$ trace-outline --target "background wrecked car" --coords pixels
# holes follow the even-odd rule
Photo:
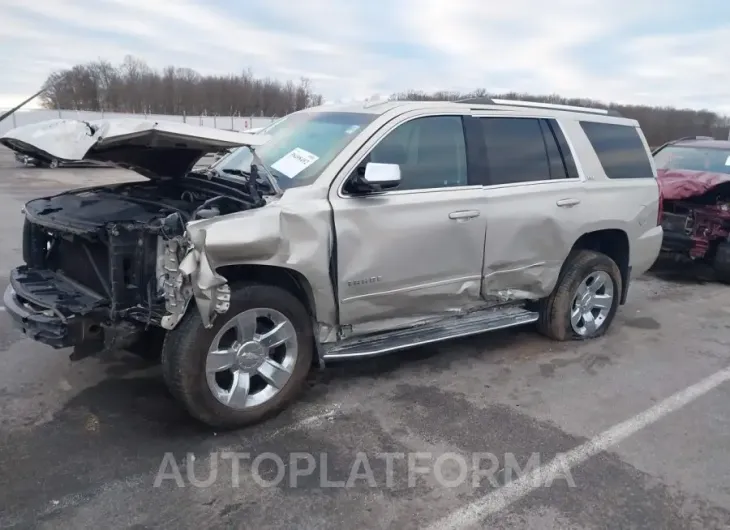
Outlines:
[[[720,281],[730,284],[730,141],[716,140],[706,137],[688,137],[668,143],[653,152],[661,191],[663,208],[662,221],[664,236],[662,251],[664,256],[680,260],[691,260],[711,267]]]

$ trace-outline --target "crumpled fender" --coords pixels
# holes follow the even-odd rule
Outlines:
[[[226,279],[215,272],[211,265],[205,250],[206,231],[202,230],[194,233],[190,241],[192,245],[180,264],[179,271],[189,279],[193,295],[205,327],[209,328],[216,312],[221,313],[228,310],[230,299],[230,292]]]
[[[310,197],[305,200],[275,200],[263,207],[225,216],[191,222],[187,226],[186,238],[189,243],[189,249],[181,261],[179,269],[189,282],[204,324],[209,328],[216,313],[227,311],[230,301],[230,292],[226,278],[217,272],[223,267],[234,265],[264,265],[280,267],[296,273],[305,278],[312,293],[316,320],[319,326],[322,341],[336,326],[336,306],[330,274],[330,258],[332,247],[331,209],[325,196],[320,199]],[[296,196],[298,190],[288,190],[287,195]]]

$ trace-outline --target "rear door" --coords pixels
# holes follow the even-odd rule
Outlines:
[[[363,167],[368,161],[399,164],[401,169],[401,185],[394,190],[363,196],[348,195],[343,185],[332,188],[330,195],[336,233],[337,281],[341,326],[350,326],[353,335],[406,326],[424,319],[438,319],[483,304],[480,294],[482,262],[486,224],[482,187],[472,181],[462,114],[453,113],[434,116],[413,116],[389,126],[362,149],[355,167]]]
[[[581,234],[584,219],[591,215],[585,202],[585,191],[583,177],[560,122],[553,118],[475,114],[473,118],[478,121],[486,151],[486,163],[483,210],[487,220],[483,269],[482,295],[490,302],[543,297],[552,290],[556,282],[563,262],[573,244]]]

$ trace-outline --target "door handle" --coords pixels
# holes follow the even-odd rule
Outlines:
[[[464,210],[460,211],[456,211],[449,214],[449,218],[453,220],[466,220],[478,217],[480,214],[480,212],[476,210]]]
[[[564,199],[559,200],[555,203],[560,207],[571,207],[576,205],[580,203],[580,199],[570,198],[566,198]]]

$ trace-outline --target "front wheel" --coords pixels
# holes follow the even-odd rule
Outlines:
[[[235,428],[257,423],[282,411],[303,389],[313,358],[314,348],[310,315],[303,304],[289,292],[278,287],[258,284],[243,284],[232,288],[230,308],[226,313],[218,316],[209,330],[204,327],[196,308],[192,308],[176,328],[168,333],[162,349],[162,367],[165,380],[172,394],[181,401],[193,417],[215,428]]]
[[[612,321],[619,306],[622,289],[622,279],[617,264],[606,255],[595,251],[581,250],[572,253],[567,259],[556,286],[551,295],[540,302],[538,326],[540,332],[555,340],[583,340],[599,337],[606,332]]]

